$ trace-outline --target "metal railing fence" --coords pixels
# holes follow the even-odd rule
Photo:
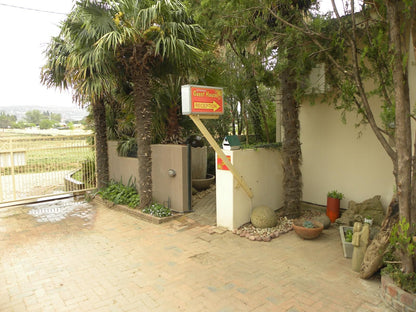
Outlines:
[[[53,136],[31,137],[18,137],[0,138],[0,203],[4,203],[61,194],[92,189],[96,186],[95,152],[94,135],[78,135],[76,136]]]

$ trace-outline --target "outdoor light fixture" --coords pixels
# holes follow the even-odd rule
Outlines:
[[[168,171],[168,175],[171,177],[175,177],[176,175],[176,171],[173,169],[169,169]]]

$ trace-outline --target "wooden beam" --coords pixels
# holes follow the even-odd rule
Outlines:
[[[205,137],[209,143],[213,148],[217,154],[222,160],[229,169],[232,174],[237,181],[243,188],[249,197],[250,199],[254,196],[251,190],[245,181],[232,164],[223,151],[216,142],[210,133],[200,119],[200,115],[189,115],[190,117],[201,132]]]

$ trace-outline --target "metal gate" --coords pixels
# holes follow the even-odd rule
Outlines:
[[[0,203],[6,203],[64,194],[94,189],[96,184],[95,155],[94,135],[79,135],[77,136],[18,137],[0,138]]]

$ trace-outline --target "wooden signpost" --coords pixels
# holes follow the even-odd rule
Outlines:
[[[217,118],[224,113],[223,91],[222,88],[190,85],[184,85],[182,88],[182,113],[185,115],[189,115],[190,117],[223,162],[226,165],[237,181],[243,188],[249,197],[252,198],[253,194],[245,181],[232,164],[223,151],[206,128],[200,119],[206,119]]]

